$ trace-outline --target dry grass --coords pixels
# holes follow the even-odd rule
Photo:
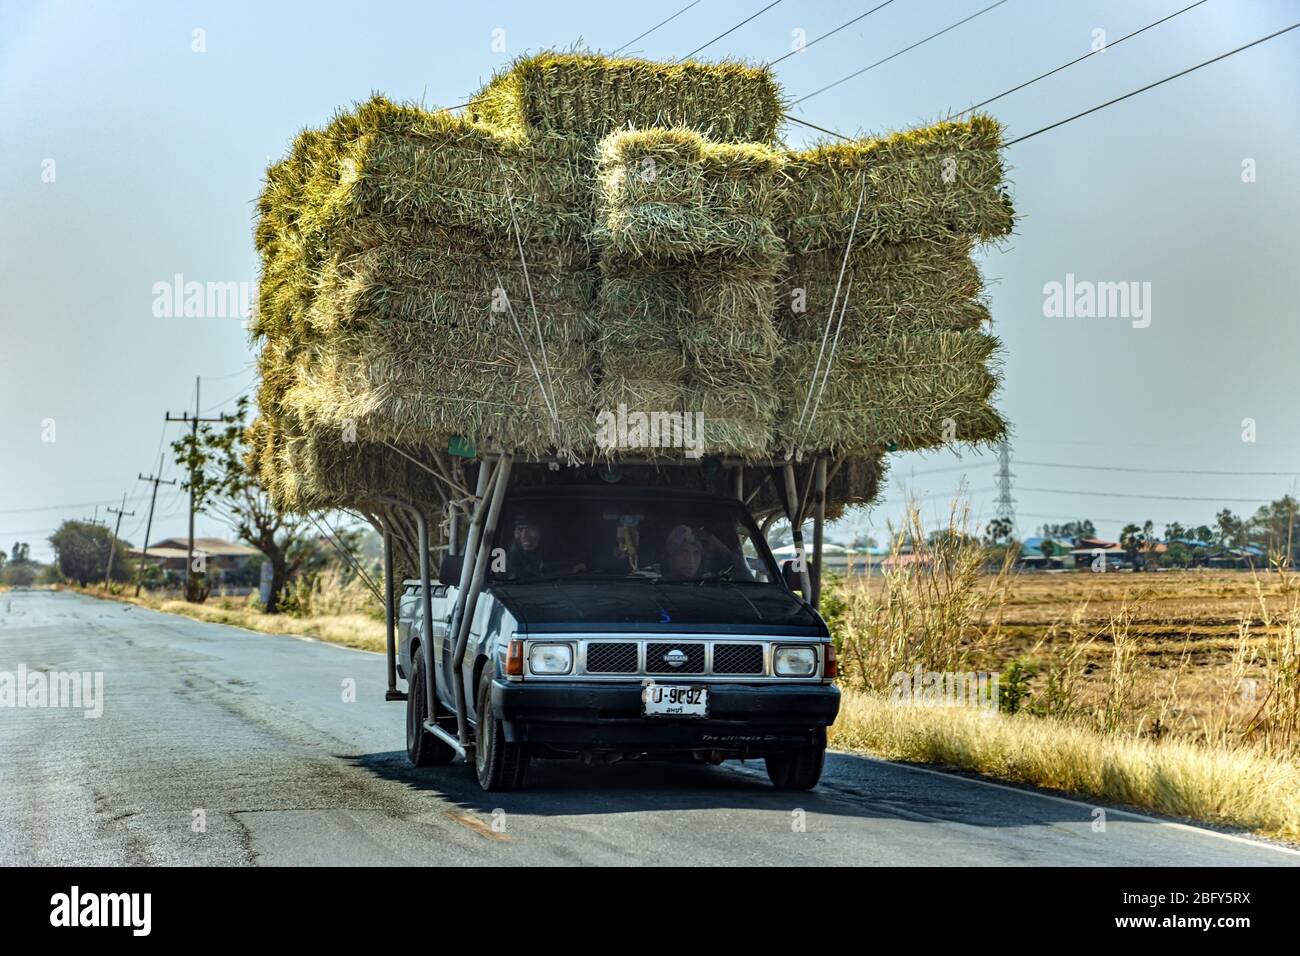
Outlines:
[[[1081,725],[1025,715],[1012,716],[955,708],[897,707],[881,697],[851,690],[845,692],[839,718],[830,737],[831,746],[869,751],[889,759],[938,764],[1002,779],[1125,804],[1172,816],[1249,830],[1278,839],[1300,841],[1300,767],[1250,748],[1211,748],[1173,740],[1155,740],[1109,735]]]
[[[254,607],[244,598],[212,598],[205,604],[194,604],[181,599],[143,593],[139,599],[124,593],[109,593],[100,588],[70,588],[91,596],[133,604],[162,612],[181,615],[206,622],[234,626],[270,635],[291,636],[307,636],[343,646],[378,652],[384,651],[386,639],[384,621],[373,614],[356,611],[336,613],[317,613],[306,616],[269,615]]]
[[[912,541],[921,561],[833,590],[827,610],[841,656],[847,703],[834,732],[839,746],[859,746],[898,759],[934,762],[1022,782],[1120,801],[1168,814],[1246,828],[1289,839],[1300,839],[1300,668],[1300,581],[1290,573],[1043,574],[981,573],[982,550],[962,533],[961,513],[955,511],[947,529],[931,544],[913,512],[898,539]],[[941,672],[992,672],[1000,675],[1001,714],[972,708],[897,707],[889,698],[891,677],[914,669]]]

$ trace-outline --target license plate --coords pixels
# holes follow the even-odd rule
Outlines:
[[[708,716],[708,688],[702,687],[679,685],[662,685],[654,684],[645,687],[642,694],[643,704],[643,717],[693,717],[704,718]]]

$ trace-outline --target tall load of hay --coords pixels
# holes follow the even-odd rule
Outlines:
[[[990,402],[998,380],[991,362],[998,344],[983,328],[989,317],[978,270],[971,257],[974,246],[1009,234],[1014,215],[1003,185],[1000,126],[989,117],[976,115],[966,122],[945,122],[884,138],[823,145],[789,155],[786,166],[789,177],[781,225],[790,259],[782,284],[778,322],[786,341],[778,377],[783,394],[793,396],[777,429],[784,445],[869,454],[882,449],[925,449],[947,443],[992,441],[1004,434],[1005,424]]]
[[[601,396],[609,408],[641,396],[636,387],[645,373],[637,354],[672,354],[670,379],[677,391],[663,410],[679,409],[702,416],[704,445],[719,454],[759,457],[767,454],[776,399],[772,377],[781,343],[773,321],[777,277],[785,264],[784,244],[775,229],[783,189],[781,153],[758,144],[716,143],[691,130],[676,128],[615,132],[600,142],[595,235],[605,278],[599,317],[604,388]]]
[[[523,59],[491,80],[460,116],[373,99],[296,138],[289,156],[268,171],[255,237],[263,266],[255,333],[261,344],[260,418],[250,430],[251,461],[280,506],[298,511],[342,506],[377,515],[384,495],[419,501],[435,517],[451,494],[445,472],[448,446],[512,449],[524,459],[556,456],[595,467],[612,457],[681,457],[681,449],[610,448],[599,440],[601,412],[674,413],[700,421],[699,447],[705,454],[765,462],[803,453],[832,453],[842,461],[831,485],[839,502],[873,496],[884,451],[997,438],[1005,425],[989,402],[998,381],[974,248],[1011,230],[996,123],[987,117],[797,152],[779,146],[782,99],[769,71],[737,64],[663,64],[593,55],[548,53]]]

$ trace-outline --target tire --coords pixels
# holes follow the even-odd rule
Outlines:
[[[529,761],[526,745],[509,743],[505,739],[503,727],[492,711],[490,700],[491,675],[485,673],[479,682],[476,704],[477,725],[475,755],[473,767],[478,783],[484,791],[493,792],[520,789],[524,787]]]
[[[800,747],[789,751],[767,755],[765,759],[766,768],[772,784],[779,789],[796,790],[809,790],[816,786],[822,773],[825,755],[825,744]]]
[[[414,656],[412,677],[408,685],[406,734],[408,758],[413,766],[420,767],[443,765],[450,763],[457,754],[454,749],[424,728],[424,723],[428,716],[424,655],[421,647]]]

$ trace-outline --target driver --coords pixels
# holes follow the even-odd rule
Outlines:
[[[514,516],[512,528],[511,541],[506,554],[505,572],[507,577],[516,579],[541,576],[546,563],[542,546],[543,538],[543,529],[539,516],[529,510],[519,510]]]
[[[704,549],[695,531],[687,525],[679,524],[672,528],[666,539],[665,546],[666,555],[665,568],[668,577],[673,578],[693,579],[699,575],[703,561]]]
[[[505,553],[504,578],[511,580],[525,580],[561,574],[575,573],[585,570],[585,564],[557,556],[544,531],[544,524],[540,514],[529,508],[522,508],[512,517],[510,542]]]

